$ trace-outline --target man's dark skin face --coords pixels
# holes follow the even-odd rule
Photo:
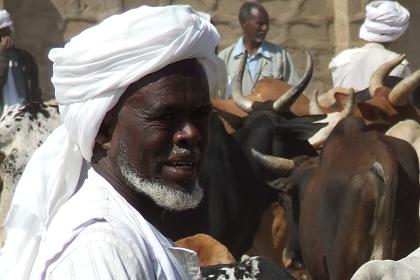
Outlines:
[[[129,187],[121,174],[121,153],[123,152],[128,165],[135,171],[135,175],[144,178],[161,182],[168,186],[188,193],[196,182],[203,154],[207,145],[208,133],[208,122],[211,109],[208,86],[205,74],[202,68],[196,60],[185,60],[170,65],[141,79],[129,87],[123,95],[116,106],[108,113],[98,134],[93,157],[93,167],[111,183],[130,203],[135,204],[136,191]]]
[[[8,53],[13,46],[13,40],[11,36],[12,33],[9,27],[4,27],[6,28],[0,28],[0,55],[4,55],[4,54]]]
[[[261,8],[254,8],[251,10],[251,14],[241,25],[243,32],[244,38],[244,42],[248,52],[252,54],[254,50],[258,49],[258,48],[264,40],[269,30],[269,18],[268,14],[264,8],[260,7]]]

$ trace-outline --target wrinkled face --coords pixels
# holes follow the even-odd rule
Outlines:
[[[254,8],[251,10],[251,14],[245,21],[242,25],[242,27],[245,39],[248,42],[261,43],[264,41],[267,34],[269,30],[269,18],[268,14],[265,9],[261,8]]]
[[[155,73],[149,75],[129,87],[117,106],[120,107],[111,140],[111,147],[108,153],[112,167],[120,172],[116,175],[129,185],[138,184],[142,185],[146,182],[152,182],[164,192],[171,189],[183,193],[192,193],[196,183],[202,156],[207,145],[209,115],[211,108],[208,86],[205,74],[196,60],[185,60],[170,65]],[[142,191],[150,196],[149,191]],[[138,190],[141,186],[133,186]],[[151,189],[156,188],[150,185]]]

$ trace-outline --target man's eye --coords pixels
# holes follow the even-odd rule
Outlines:
[[[163,113],[165,114],[161,114],[158,118],[158,120],[165,121],[169,121],[174,120],[175,116],[175,114],[173,113]]]
[[[205,107],[207,108],[203,108],[199,110],[198,110],[194,113],[194,117],[199,118],[205,118],[209,117],[211,110],[212,109]]]

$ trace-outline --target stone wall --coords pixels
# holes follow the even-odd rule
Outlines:
[[[50,81],[52,67],[47,57],[48,52],[51,48],[63,46],[72,36],[110,15],[144,4],[155,6],[173,4],[190,4],[196,9],[211,14],[221,35],[221,49],[234,42],[240,36],[241,32],[237,17],[238,9],[244,1],[236,0],[3,0],[2,5],[12,14],[15,24],[15,40],[17,45],[30,51],[35,57],[39,66],[40,72],[41,87],[46,98],[53,96],[53,91]],[[331,81],[327,66],[334,54],[343,49],[361,44],[357,37],[358,29],[363,18],[365,4],[368,0],[267,0],[262,2],[270,14],[270,31],[267,39],[288,48],[300,73],[302,73],[305,63],[304,49],[309,49],[314,56],[315,70],[313,79],[309,86],[309,91],[316,89],[324,91],[331,87]],[[414,55],[419,39],[414,33],[415,27],[412,25],[407,33],[399,43],[392,46],[396,50],[408,53],[408,59],[415,63],[416,69],[420,63],[420,57]],[[420,10],[420,2],[406,0],[401,2],[413,11]]]

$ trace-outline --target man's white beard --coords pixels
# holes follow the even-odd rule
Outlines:
[[[121,173],[124,179],[129,183],[129,187],[138,192],[145,194],[150,198],[158,205],[167,209],[172,210],[179,211],[196,208],[204,197],[204,191],[199,185],[197,180],[190,192],[186,192],[170,187],[159,181],[146,179],[138,176],[131,166],[129,164],[126,158],[124,149],[122,149],[118,161]]]

